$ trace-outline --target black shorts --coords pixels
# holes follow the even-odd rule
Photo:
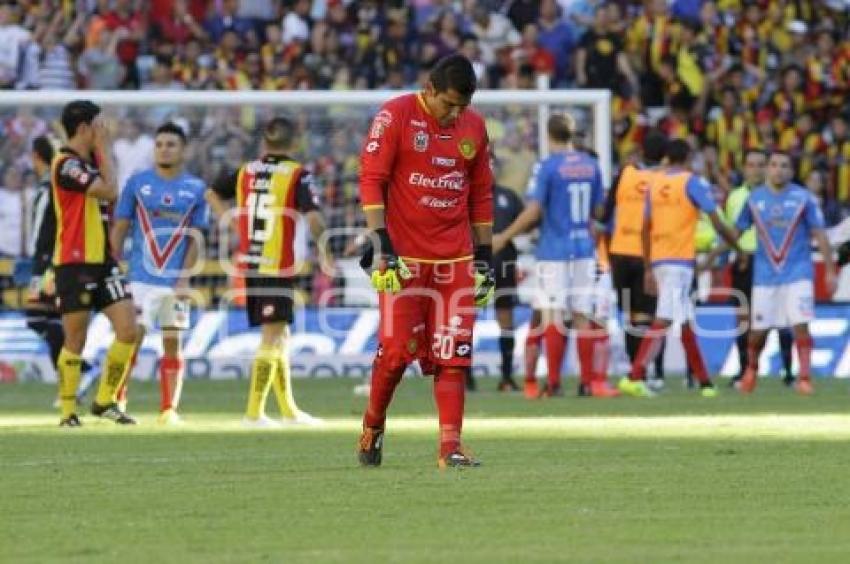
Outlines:
[[[511,260],[503,261],[494,259],[493,264],[495,283],[495,294],[494,307],[497,309],[508,309],[516,306],[518,302],[517,295],[517,287],[516,260]]]
[[[639,257],[612,254],[610,258],[612,282],[616,291],[618,306],[622,312],[641,313],[651,317],[655,315],[657,302],[657,297],[646,294],[644,287],[644,268],[643,259]]]
[[[246,276],[246,307],[249,323],[253,327],[267,323],[284,322],[290,325],[293,321],[294,292],[292,279],[269,276],[259,276],[254,273],[253,277],[250,273]]]
[[[132,298],[126,279],[115,263],[101,264],[75,264],[63,265],[55,267],[56,307],[60,314],[64,314],[79,311],[100,311],[119,301]]]
[[[753,255],[746,255],[737,259],[730,265],[731,273],[731,288],[747,297],[747,302],[751,302],[753,279]],[[730,304],[738,306],[740,301],[734,296],[730,296]]]

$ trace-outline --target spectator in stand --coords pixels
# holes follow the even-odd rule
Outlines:
[[[97,44],[86,49],[79,58],[78,69],[83,78],[84,86],[89,89],[96,89],[111,90],[118,89],[123,82],[126,70],[117,56],[117,46],[122,36],[127,32],[122,29],[114,32],[104,29],[97,34]]]
[[[147,24],[145,14],[133,0],[114,0],[112,10],[105,13],[103,17],[106,29],[117,34],[119,40],[117,46],[117,55],[125,70],[122,86],[131,89],[136,89],[141,85],[136,60],[140,52],[140,43],[144,38]]]
[[[513,25],[516,30],[525,30],[528,25],[536,25],[539,17],[539,0],[511,0],[508,4],[506,15]]]
[[[830,170],[830,191],[838,201],[845,205],[850,204],[850,128],[847,123],[850,119],[839,113],[830,120],[830,141],[827,154]]]
[[[616,93],[623,93],[623,80],[625,79],[629,87],[628,96],[639,95],[639,83],[625,53],[621,36],[610,30],[608,18],[609,11],[605,5],[596,6],[593,24],[581,38],[576,55],[576,81],[579,87],[589,88],[608,89]]]
[[[192,39],[205,40],[207,36],[206,32],[189,11],[186,0],[173,0],[169,13],[151,22],[151,37],[157,41],[174,45],[184,45]]]
[[[813,195],[817,201],[820,208],[823,213],[825,225],[828,228],[839,224],[846,216],[845,212],[837,202],[826,194],[826,174],[820,169],[812,169],[805,178],[805,186]]]
[[[489,66],[496,62],[498,51],[519,45],[521,41],[521,36],[508,19],[501,14],[492,11],[484,5],[477,5],[473,8],[472,15],[473,22],[470,31],[478,37],[482,61]]]
[[[555,72],[552,82],[553,87],[567,87],[571,78],[570,64],[573,52],[576,46],[576,39],[569,25],[560,18],[560,9],[555,0],[542,0],[540,7],[540,14],[538,22],[539,29],[539,46],[551,53],[555,60]]]
[[[288,44],[294,41],[307,42],[310,32],[310,22],[309,15],[311,4],[309,0],[295,0],[294,6],[284,18],[282,24],[282,40],[284,44]]]
[[[204,28],[208,35],[210,40],[214,45],[219,43],[227,31],[232,31],[241,39],[245,39],[249,32],[253,32],[253,26],[251,21],[238,15],[239,0],[222,0],[220,10],[210,16],[204,24]]]
[[[31,32],[19,25],[20,8],[7,4],[1,4],[0,9],[0,89],[26,88],[24,79],[28,74],[23,67],[25,63],[24,54],[31,39]]]
[[[2,175],[2,187],[0,187],[0,223],[3,227],[0,231],[0,257],[17,257],[22,256],[24,250],[23,245],[23,230],[24,200],[22,176],[20,170],[14,166],[7,166]]]
[[[119,191],[122,190],[131,175],[153,167],[154,140],[152,136],[143,130],[141,124],[134,118],[128,117],[119,121],[118,131],[113,146],[113,152],[116,164],[116,177]]]

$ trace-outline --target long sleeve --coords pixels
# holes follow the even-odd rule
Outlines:
[[[472,167],[470,178],[469,211],[471,224],[493,224],[493,187],[494,181],[490,163],[489,139],[482,125],[481,145],[477,152]]]
[[[385,188],[389,183],[399,146],[399,132],[403,125],[403,120],[397,109],[387,103],[375,116],[361,150],[360,165],[360,190],[361,204],[364,209],[370,209],[384,207],[385,203]]]

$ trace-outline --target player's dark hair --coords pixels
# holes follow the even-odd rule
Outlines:
[[[472,96],[477,87],[477,81],[472,64],[465,56],[457,53],[446,56],[439,60],[431,71],[429,77],[430,81],[437,92],[445,92],[450,89],[457,91],[461,95],[468,98]]]
[[[691,147],[689,143],[682,139],[675,139],[670,141],[668,145],[666,155],[669,163],[675,165],[681,165],[686,164],[691,153]]]
[[[101,111],[99,106],[88,100],[77,100],[69,103],[63,108],[60,120],[68,138],[72,138],[76,134],[78,129],[81,124],[91,124]]]
[[[574,133],[572,119],[567,115],[559,113],[555,113],[548,118],[547,125],[547,133],[552,140],[561,143],[567,143],[571,140]]]
[[[295,138],[296,130],[294,122],[286,117],[281,116],[271,119],[266,125],[263,132],[263,138],[267,148],[271,150],[287,150],[291,148]]]
[[[166,122],[158,127],[155,132],[155,138],[161,134],[171,134],[175,135],[180,138],[181,142],[185,145],[188,140],[185,132],[182,127],[173,122]]]
[[[32,150],[38,158],[48,165],[52,162],[55,152],[53,145],[49,138],[46,135],[42,135],[35,138],[32,143]]]
[[[648,132],[645,137],[642,145],[643,153],[643,161],[647,164],[656,164],[661,162],[667,151],[668,138],[663,132],[657,129],[653,129]]]

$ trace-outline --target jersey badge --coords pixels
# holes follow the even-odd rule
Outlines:
[[[475,157],[477,150],[475,143],[472,139],[468,138],[462,138],[458,144],[458,148],[463,157],[467,160],[471,160]]]
[[[414,135],[413,142],[414,150],[418,152],[426,152],[428,148],[428,134],[424,131],[417,131]]]

